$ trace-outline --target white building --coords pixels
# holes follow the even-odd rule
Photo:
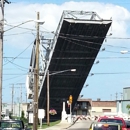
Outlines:
[[[26,119],[27,115],[27,103],[21,103],[23,104],[18,103],[14,103],[12,107],[12,105],[13,104],[3,103],[2,104],[2,113],[8,114],[12,112],[12,108],[13,108],[13,115],[17,117],[21,117],[21,112],[24,111],[25,117]]]

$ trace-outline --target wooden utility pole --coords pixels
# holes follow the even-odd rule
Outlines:
[[[49,111],[50,107],[50,100],[49,96],[50,98],[49,85],[49,69],[47,72],[47,124],[49,127],[50,123]]]
[[[3,68],[3,33],[4,19],[4,0],[1,0],[0,3],[1,8],[1,12],[0,16],[1,14],[0,19],[0,121],[1,119],[2,105],[2,82]]]
[[[0,121],[1,119],[2,105],[2,82],[3,68],[3,38],[4,28],[3,30],[4,26],[4,3],[6,3],[10,4],[11,3],[7,1],[9,0],[0,0],[0,9],[1,7],[0,16]]]
[[[34,90],[33,105],[33,130],[37,130],[38,122],[38,93],[39,79],[39,42],[40,44],[39,37],[39,24],[38,21],[36,27],[37,31],[36,44],[36,67],[34,69]],[[39,12],[37,12],[37,20],[39,20]]]
[[[23,101],[22,96],[23,94],[22,89],[22,85],[26,83],[18,83],[16,84],[21,86],[17,88],[20,88],[21,90],[20,89],[21,93],[20,95],[22,95],[20,97],[20,101],[22,105],[22,99]]]
[[[116,97],[115,95],[116,99],[116,101],[118,97],[118,93],[116,91]]]
[[[13,110],[14,98],[14,85],[13,83],[11,89],[12,87],[12,102],[11,109],[13,115]]]

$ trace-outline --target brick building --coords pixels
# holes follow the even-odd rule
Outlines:
[[[116,113],[117,111],[117,102],[115,101],[102,101],[99,99],[96,100],[98,101],[92,101],[92,99],[85,99],[79,98],[76,103],[74,108],[73,113],[75,115],[103,115],[104,112],[109,112]]]

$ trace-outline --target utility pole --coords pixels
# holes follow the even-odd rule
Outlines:
[[[111,97],[111,102],[112,100],[112,94],[110,95]]]
[[[47,72],[47,124],[49,127],[50,123],[50,118],[49,113],[50,104],[50,100],[49,96],[50,98],[49,89],[49,69]]]
[[[14,102],[13,104],[14,96],[14,85],[13,83],[11,89],[12,87],[12,102],[11,109],[13,115],[13,106]]]
[[[0,19],[0,120],[1,120],[2,106],[2,82],[3,68],[3,38],[4,28],[3,30],[4,26],[4,2],[9,4],[11,3],[7,1],[9,0],[0,0],[0,6],[1,10]]]
[[[22,102],[22,93],[23,95],[22,90],[22,85],[26,83],[18,83],[16,84],[21,86],[16,88],[20,88],[20,92],[19,105],[19,118],[22,110],[21,108]]]
[[[33,130],[37,130],[38,122],[38,94],[39,80],[39,42],[40,44],[39,37],[39,23],[37,22],[36,28],[37,32],[36,43],[36,54],[35,52],[36,56],[36,67],[34,69],[34,90],[33,105]],[[39,12],[37,12],[37,20],[39,20]]]
[[[1,14],[0,18],[1,16],[0,21],[0,120],[1,120],[2,106],[2,82],[3,68],[3,33],[4,19],[4,0],[2,0],[0,1],[1,9]]]
[[[116,101],[118,97],[118,93],[116,91],[116,97],[115,95],[116,99]]]
[[[121,100],[123,100],[123,93],[120,93],[121,96]]]
[[[22,94],[23,94],[22,91],[22,85],[26,83],[17,83],[17,85],[21,85],[20,86],[21,91],[20,89],[21,93],[20,95],[21,95],[20,97],[21,103],[22,105]]]

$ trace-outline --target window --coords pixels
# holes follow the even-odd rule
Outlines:
[[[102,112],[111,112],[111,109],[102,109]]]
[[[117,119],[101,119],[100,122],[107,122],[105,123],[109,122],[120,123],[118,124],[123,125],[122,121]]]
[[[96,126],[92,129],[95,130],[118,130],[118,125],[113,126],[115,125],[110,125],[107,127],[102,126],[100,127]]]
[[[22,124],[19,122],[1,122],[0,124],[0,128],[22,128]]]

